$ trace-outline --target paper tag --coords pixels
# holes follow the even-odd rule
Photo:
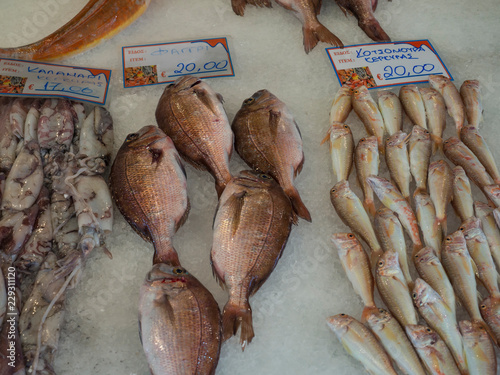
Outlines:
[[[137,46],[128,46],[122,48],[124,83],[124,88],[156,84],[161,84],[175,81],[178,77],[186,75],[193,75],[203,78],[208,78],[228,76],[234,76],[233,68],[226,38],[208,39]]]
[[[51,96],[73,99],[104,105],[106,100],[111,71],[109,70],[68,66],[1,58],[0,61],[0,95],[27,96],[42,96],[46,97]]]
[[[355,87],[364,85],[370,88],[383,87],[413,83],[426,82],[429,75],[443,75],[453,80],[448,70],[440,58],[437,52],[428,40],[412,41],[367,44],[342,47],[326,48],[326,50],[340,83]]]

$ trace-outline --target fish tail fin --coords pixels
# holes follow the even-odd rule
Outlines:
[[[378,310],[376,306],[365,306],[362,313],[361,318],[361,323],[363,323],[367,322],[369,316],[374,310]]]
[[[252,311],[250,306],[247,301],[243,306],[233,303],[230,299],[224,308],[222,321],[223,333],[223,340],[226,340],[237,333],[238,330],[241,326],[240,343],[243,351],[247,344],[251,342],[254,336],[254,333],[252,321]]]
[[[217,192],[218,197],[219,199],[225,189],[226,185],[226,182],[222,181],[216,181],[215,187]]]
[[[378,143],[378,148],[380,156],[381,155],[385,155],[385,148],[383,144],[383,142],[379,142],[381,143]]]
[[[447,217],[446,215],[442,218],[437,218],[437,222],[441,227],[442,233],[445,238],[447,234]]]
[[[321,142],[320,144],[322,145],[328,141],[330,140],[331,131],[331,127],[330,127],[327,132],[325,137],[324,138]]]
[[[155,250],[153,260],[153,265],[159,263],[163,263],[171,265],[175,267],[180,266],[180,262],[177,253],[175,249],[172,245],[165,246],[154,244]]]
[[[323,42],[339,47],[343,47],[343,44],[340,39],[331,32],[323,25],[318,22],[312,25],[305,25],[303,28],[303,42],[306,53],[308,53],[316,46],[319,41]]]
[[[413,195],[414,197],[419,194],[427,193],[427,189],[424,185],[424,187],[417,187],[415,190]],[[408,202],[410,203],[409,199]]]
[[[378,0],[372,0],[372,10],[375,11],[377,7],[378,3]],[[392,0],[388,0],[390,1]]]
[[[234,13],[240,16],[244,16],[244,13],[246,5],[246,0],[231,0],[232,6]]]
[[[431,134],[432,144],[432,152],[433,156],[437,151],[439,154],[440,155],[444,155],[443,148],[443,139],[440,137],[434,134]]]
[[[409,280],[409,282],[407,279],[407,284],[410,292],[412,292],[414,288],[414,282],[413,280]]]
[[[291,188],[285,190],[285,192],[289,197],[292,204],[294,210],[297,214],[300,217],[310,222],[311,222],[311,217],[310,213],[305,205],[302,200],[297,190],[293,185]]]
[[[376,211],[374,200],[369,198],[365,198],[363,205],[365,209],[372,217],[375,215]]]
[[[358,23],[359,27],[365,32],[368,37],[375,41],[391,41],[390,37],[388,36],[374,16],[366,21]]]
[[[482,320],[475,320],[489,335],[493,342],[497,345],[499,344],[497,339],[494,333],[485,321],[481,319]]]

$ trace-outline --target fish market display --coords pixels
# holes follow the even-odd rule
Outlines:
[[[219,197],[232,176],[228,168],[233,148],[233,135],[224,109],[222,105],[222,96],[214,92],[208,84],[193,76],[183,76],[170,85],[166,87],[158,103],[155,114],[158,125],[172,140],[179,154],[187,161],[196,168],[208,171],[215,179],[217,193]]]
[[[358,181],[363,191],[364,198],[363,205],[367,212],[371,215],[375,215],[374,193],[367,181],[367,177],[371,175],[378,175],[380,161],[376,136],[365,138],[361,138],[356,146],[354,154],[354,164],[355,164]]]
[[[132,227],[142,238],[153,243],[155,250],[154,263],[168,263],[176,266],[180,265],[177,253],[172,244],[173,235],[186,219],[189,211],[186,176],[182,163],[171,139],[167,136],[157,127],[151,125],[144,127],[137,132],[129,134],[118,152],[112,167],[110,178],[110,184],[113,197],[120,211]]]
[[[100,248],[109,255],[105,242],[112,229],[113,215],[111,196],[102,174],[106,171],[113,145],[113,131],[111,115],[104,108],[98,107],[86,111],[82,104],[63,99],[14,99],[9,101],[2,99],[1,109],[4,134],[9,142],[2,145],[12,147],[13,139],[16,145],[14,153],[3,153],[2,172],[6,175],[1,207],[0,234],[2,274],[7,275],[9,270],[15,269],[19,288],[16,299],[18,314],[15,319],[17,352],[16,374],[26,373],[54,374],[53,366],[59,343],[59,334],[64,318],[66,294],[69,289],[75,288],[81,277],[85,261],[94,248]],[[7,337],[1,337],[0,347],[4,347]]]
[[[0,56],[12,58],[43,61],[61,59],[84,51],[97,45],[102,41],[112,37],[127,27],[145,12],[151,0],[122,0],[118,1],[102,0],[90,0],[87,4],[73,19],[51,34],[35,43],[15,48],[0,48]]]
[[[381,343],[402,372],[406,375],[425,375],[425,371],[421,364],[418,356],[401,326],[393,316],[387,311],[383,309],[374,309],[367,318],[367,322],[371,330]]]
[[[217,303],[209,291],[193,276],[181,267],[157,263],[147,275],[140,292],[139,311],[139,323],[141,339],[150,368],[151,374],[155,375],[166,374],[170,375],[199,374],[214,374],[218,362],[221,343],[221,321],[219,309]]]
[[[317,44],[320,41],[336,46],[342,47],[344,45],[339,38],[318,21],[317,16],[320,13],[322,2],[317,0],[274,0],[280,5],[286,9],[292,11],[296,17],[300,20],[303,26],[303,44],[306,53],[309,53]]]
[[[293,183],[294,179],[300,172],[304,163],[304,156],[300,131],[291,113],[285,104],[267,90],[260,90],[244,101],[241,108],[236,114],[232,124],[235,137],[235,148],[243,160],[254,169],[271,175],[281,186],[290,199],[296,214],[306,220],[311,222],[311,216]],[[345,167],[345,174],[351,168]]]
[[[252,317],[252,310],[249,303],[249,297],[257,291],[274,269],[286,244],[292,225],[296,220],[290,201],[276,181],[270,175],[247,171],[242,171],[230,181],[220,199],[214,221],[214,231],[211,258],[213,270],[218,280],[229,292],[229,299],[224,308],[223,315],[223,336],[225,340],[236,334],[241,326],[240,342],[243,350],[254,336]]]
[[[445,102],[448,113],[453,119],[455,123],[457,134],[459,137],[461,129],[464,125],[465,119],[465,107],[459,92],[453,83],[450,79],[444,76],[440,75],[431,75],[428,80],[430,85],[437,91],[441,94]]]
[[[393,181],[405,199],[409,201],[410,191],[410,183],[411,179],[410,164],[407,145],[408,141],[408,135],[401,131],[400,131],[387,138],[385,145],[385,157],[392,181]]]
[[[353,162],[354,142],[351,130],[348,125],[341,123],[332,123],[323,142],[329,141],[330,152],[334,174],[337,182],[343,180],[347,180],[351,171]]]
[[[465,80],[460,88],[460,94],[462,98],[465,108],[466,115],[468,124],[477,127],[480,125],[483,120],[483,112],[481,92],[480,84],[478,80]]]
[[[406,113],[410,119],[413,125],[417,125],[425,129],[427,129],[426,115],[424,103],[419,88],[415,85],[409,85],[405,86],[402,86],[400,90],[399,97]]]
[[[390,91],[378,91],[378,106],[383,118],[385,131],[391,136],[397,132],[402,130],[403,118],[403,109],[400,101],[398,96]]]
[[[382,346],[378,341],[371,331],[358,321],[350,316],[345,314],[338,314],[327,319],[327,323],[329,327],[335,334],[349,354],[362,363],[365,368],[370,374],[383,375],[395,375],[397,374],[392,365],[389,357]]]

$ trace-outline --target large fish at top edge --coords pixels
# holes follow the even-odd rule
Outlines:
[[[24,46],[12,48],[0,48],[0,57],[35,60],[42,61],[62,59],[94,47],[102,41],[115,35],[127,27],[143,14],[151,0],[90,0],[84,8],[71,20],[53,33],[38,41]]]
[[[353,14],[358,20],[359,27],[374,41],[391,41],[390,37],[385,32],[375,17],[373,13],[377,5],[377,1],[369,0],[335,0],[346,16],[348,11]]]

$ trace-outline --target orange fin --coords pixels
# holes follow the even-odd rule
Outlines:
[[[240,307],[228,301],[224,308],[222,322],[223,339],[224,341],[237,334],[238,329],[241,327],[240,342],[243,352],[247,344],[251,342],[254,336],[254,333],[252,321],[252,311],[250,306],[247,301],[244,307]]]
[[[365,209],[372,217],[375,216],[376,210],[375,204],[373,200],[371,199],[365,199],[363,203],[363,205]]]
[[[307,208],[303,202],[297,190],[293,185],[291,188],[285,190],[285,192],[289,197],[292,204],[294,210],[297,214],[300,217],[310,222],[311,222],[311,216]]]
[[[332,33],[323,25],[318,22],[318,23],[313,26],[303,26],[303,41],[305,52],[308,53],[316,46],[319,41],[323,42],[339,47],[343,47],[343,44],[339,38]]]
[[[431,134],[432,144],[432,152],[433,156],[437,151],[439,154],[439,155],[444,156],[443,147],[443,139],[440,137],[434,134]]]
[[[368,37],[375,41],[384,41],[388,42],[391,41],[390,37],[386,33],[381,26],[377,20],[373,17],[372,19],[366,20],[363,22],[358,22],[359,27],[363,30]]]
[[[365,306],[362,313],[360,322],[363,323],[367,322],[368,318],[373,311],[379,309],[375,306]]]
[[[180,263],[177,252],[173,246],[171,246],[167,249],[160,249],[155,247],[155,251],[153,259],[153,265],[159,263],[163,263],[171,265],[175,267],[176,266],[180,266]]]

